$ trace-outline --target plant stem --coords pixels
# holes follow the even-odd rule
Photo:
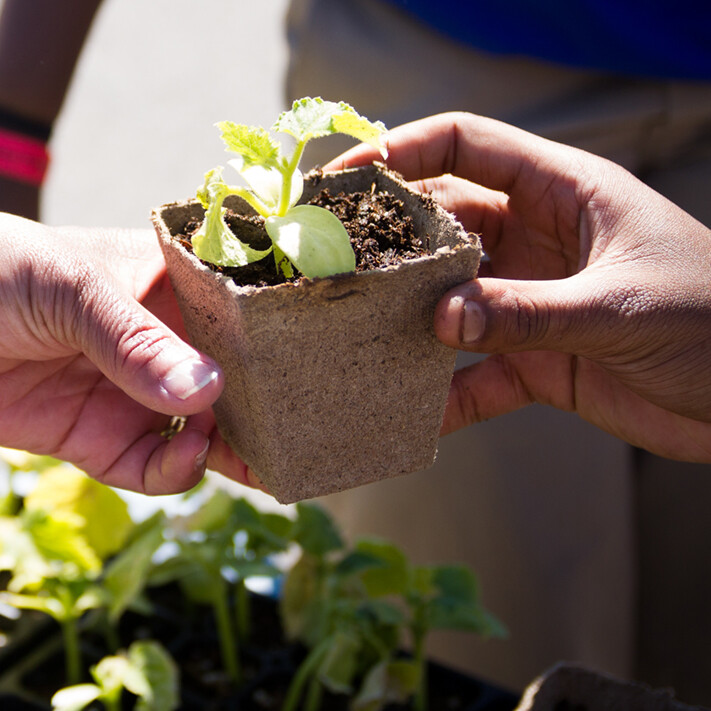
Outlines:
[[[427,711],[427,705],[428,685],[425,652],[425,642],[426,630],[422,626],[415,624],[412,629],[413,637],[413,653],[415,662],[419,671],[419,683],[413,699],[413,706],[415,711]]]
[[[120,686],[116,691],[109,695],[102,696],[101,700],[105,707],[107,711],[121,711],[121,695],[122,689]]]
[[[235,595],[235,613],[238,633],[240,641],[245,641],[249,639],[251,631],[250,626],[250,603],[248,591],[244,583],[244,580],[240,579],[236,584]]]
[[[289,161],[286,165],[281,168],[282,176],[282,185],[279,203],[277,213],[280,216],[284,216],[290,206],[291,194],[291,188],[293,175],[297,168],[302,156],[307,141],[299,141],[296,145]]]
[[[226,585],[222,581],[214,597],[213,606],[216,620],[222,659],[226,671],[230,680],[237,684],[241,681],[241,671],[238,658],[238,652],[232,625],[227,596]]]
[[[323,686],[317,677],[312,677],[311,681],[310,681],[303,707],[304,711],[319,711],[321,707],[323,694]]]
[[[121,646],[117,625],[112,622],[108,614],[104,611],[101,617],[101,623],[103,628],[104,636],[108,649],[111,653],[116,654]]]
[[[327,652],[331,642],[330,638],[326,638],[310,651],[310,652],[301,664],[293,678],[286,695],[282,711],[296,711],[299,699],[303,688],[309,677],[315,670]]]
[[[81,654],[79,644],[79,638],[76,619],[72,618],[68,618],[60,622],[63,637],[65,657],[65,670],[67,685],[74,685],[80,683],[81,679]]]

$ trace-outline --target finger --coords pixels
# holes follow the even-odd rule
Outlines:
[[[536,402],[550,405],[565,410],[575,410],[575,400],[571,375],[572,369],[570,356],[540,351],[509,355],[493,355],[479,362],[455,372],[449,392],[441,434],[448,434],[466,426],[506,414]]]
[[[452,112],[433,116],[403,125],[389,131],[386,138],[388,153],[387,165],[402,174],[408,181],[433,177],[448,173],[473,181],[492,189],[510,193],[516,185],[528,186],[534,174],[540,180],[562,179],[572,164],[571,157],[576,151],[498,121],[466,113]],[[326,170],[363,165],[379,159],[379,153],[368,145],[359,145],[343,154],[327,165]]]
[[[208,462],[208,467],[212,470],[216,471],[236,482],[249,487],[259,489],[269,493],[259,478],[234,452],[223,440],[218,431],[214,431]]]
[[[452,213],[460,221],[467,231],[481,234],[485,249],[489,251],[494,248],[503,227],[504,221],[509,218],[508,207],[508,197],[505,193],[488,189],[466,180],[450,175],[445,175],[440,177],[413,181],[410,185],[414,190],[432,197],[446,210]]]
[[[218,398],[223,386],[223,378],[220,368],[213,360],[197,351],[183,341],[164,324],[134,300],[106,287],[85,295],[74,306],[75,316],[71,325],[79,347],[102,372],[132,398],[152,410],[170,415],[187,415],[207,409]]]
[[[195,486],[204,476],[210,444],[208,436],[200,429],[189,426],[168,440],[157,433],[146,433],[124,451],[118,459],[109,466],[103,474],[94,476],[107,485],[151,495],[161,495],[181,493]]]
[[[550,350],[564,353],[587,354],[617,340],[616,327],[624,328],[624,315],[620,315],[611,303],[606,303],[604,297],[604,282],[590,274],[580,274],[566,279],[534,281],[523,281],[485,278],[463,284],[448,292],[439,302],[435,311],[435,331],[440,340],[451,347],[485,353],[509,353],[534,350]]]

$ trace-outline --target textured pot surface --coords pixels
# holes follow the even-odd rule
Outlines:
[[[674,698],[672,691],[665,689],[656,690],[644,684],[622,681],[611,676],[573,665],[561,663],[544,674],[527,688],[516,711],[554,711],[558,710],[593,711],[709,711],[701,707],[684,704]]]
[[[308,176],[303,201],[327,186],[333,193],[375,189],[390,191],[402,200],[414,221],[417,238],[430,239],[431,254],[389,268],[263,288],[243,287],[207,268],[174,238],[191,218],[204,214],[197,202],[168,204],[155,212],[153,217],[188,333],[194,345],[214,358],[225,371],[226,388],[214,408],[222,436],[283,504],[335,492],[387,477],[420,470],[432,465],[456,353],[436,340],[433,329],[433,311],[440,297],[450,288],[475,276],[481,253],[479,241],[430,200],[410,191],[395,175],[371,166],[340,173]],[[240,200],[229,206],[249,210]]]

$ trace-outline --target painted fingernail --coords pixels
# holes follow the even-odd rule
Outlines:
[[[187,359],[172,367],[162,379],[162,387],[172,396],[185,400],[218,379],[219,375],[218,371],[203,361],[195,359]]]
[[[469,300],[464,300],[461,311],[460,320],[460,341],[464,344],[472,344],[480,340],[484,333],[485,327],[485,314],[479,303]]]

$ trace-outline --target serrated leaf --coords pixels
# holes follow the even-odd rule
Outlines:
[[[336,132],[348,135],[360,141],[368,144],[379,150],[384,160],[388,156],[388,152],[383,142],[383,137],[386,131],[385,125],[381,121],[372,122],[356,113],[356,112],[348,107],[350,110],[333,116],[333,127]]]
[[[230,121],[224,121],[217,124],[222,132],[222,139],[228,151],[235,153],[242,158],[245,167],[252,166],[262,166],[266,168],[275,167],[278,163],[280,152],[280,144],[272,138],[263,127],[252,127],[241,124],[236,124]]]
[[[306,97],[293,102],[291,111],[282,113],[274,124],[273,129],[290,134],[300,141],[305,142],[312,139],[338,133],[344,134],[374,146],[380,151],[384,158],[388,156],[382,142],[382,137],[386,130],[382,122],[372,122],[360,115],[347,103],[326,101],[319,97],[314,98]]]
[[[288,210],[283,217],[271,216],[265,222],[266,230],[274,243],[305,276],[312,278],[330,276],[355,270],[355,255],[345,228],[338,218],[326,209],[311,205],[299,205]]]

